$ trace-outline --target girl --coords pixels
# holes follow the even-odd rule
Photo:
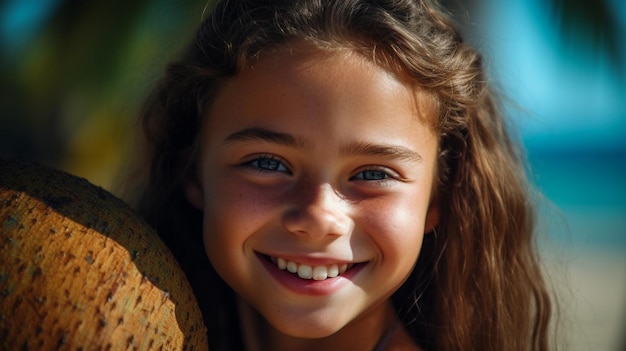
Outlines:
[[[219,2],[180,61],[171,64],[145,107],[143,121],[148,142],[149,176],[137,206],[174,252],[189,277],[202,307],[212,350],[547,350],[550,303],[533,245],[534,218],[518,149],[509,136],[476,51],[466,45],[439,7],[427,0],[241,0]]]

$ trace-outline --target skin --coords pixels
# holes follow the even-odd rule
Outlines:
[[[437,225],[438,213],[433,191],[436,168],[437,138],[431,123],[434,114],[430,97],[405,80],[349,49],[318,49],[306,44],[296,43],[265,56],[226,82],[217,94],[202,129],[198,165],[198,179],[188,181],[186,192],[191,203],[204,211],[204,238],[207,254],[220,275],[239,295],[243,330],[248,348],[302,350],[325,349],[370,350],[395,320],[395,314],[389,298],[411,273],[421,247],[423,235]],[[325,281],[314,294],[288,288],[275,277],[283,275],[270,261],[269,256],[284,258],[308,265],[356,264],[349,278],[335,277],[336,286]],[[418,349],[400,326],[394,333],[389,349]]]

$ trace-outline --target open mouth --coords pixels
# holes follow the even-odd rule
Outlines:
[[[307,265],[284,259],[265,255],[265,258],[273,264],[280,270],[284,270],[298,276],[302,279],[315,280],[323,280],[336,277],[354,268],[355,264],[342,263],[326,265],[314,266]]]

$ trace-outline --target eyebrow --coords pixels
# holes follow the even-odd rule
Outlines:
[[[268,129],[257,127],[243,129],[226,137],[223,141],[227,144],[252,141],[263,141],[300,149],[311,149],[310,144],[305,141],[290,134],[274,131]],[[404,160],[422,162],[422,156],[417,152],[403,146],[398,145],[394,145],[363,143],[351,143],[341,149],[341,153],[348,155],[367,155],[400,160]]]
[[[384,145],[365,143],[352,143],[341,149],[342,153],[352,155],[368,155],[388,158],[393,159],[420,162],[422,161],[422,156],[417,152],[403,146],[397,145]]]
[[[241,130],[230,135],[224,139],[224,142],[228,144],[239,142],[256,141],[264,141],[281,145],[303,149],[307,149],[309,145],[301,139],[297,138],[290,134],[274,131],[258,127],[254,127]]]

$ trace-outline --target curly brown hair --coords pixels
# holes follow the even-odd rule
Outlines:
[[[212,351],[240,347],[233,293],[211,268],[203,248],[201,232],[202,213],[187,203],[182,184],[195,170],[194,159],[203,118],[221,84],[259,57],[290,42],[303,40],[323,48],[341,47],[356,50],[383,66],[410,78],[414,83],[435,97],[438,113],[434,126],[439,135],[438,183],[437,190],[440,220],[434,234],[427,235],[413,274],[393,296],[397,312],[415,341],[425,350],[547,350],[549,343],[549,325],[552,306],[539,265],[534,240],[535,217],[519,146],[511,138],[494,94],[488,84],[479,53],[465,43],[447,15],[436,3],[425,0],[235,0],[219,2],[202,24],[192,44],[181,59],[171,65],[145,105],[143,122],[148,148],[149,175],[146,184],[140,190],[138,209],[159,232],[181,263],[199,298],[208,328]]]

